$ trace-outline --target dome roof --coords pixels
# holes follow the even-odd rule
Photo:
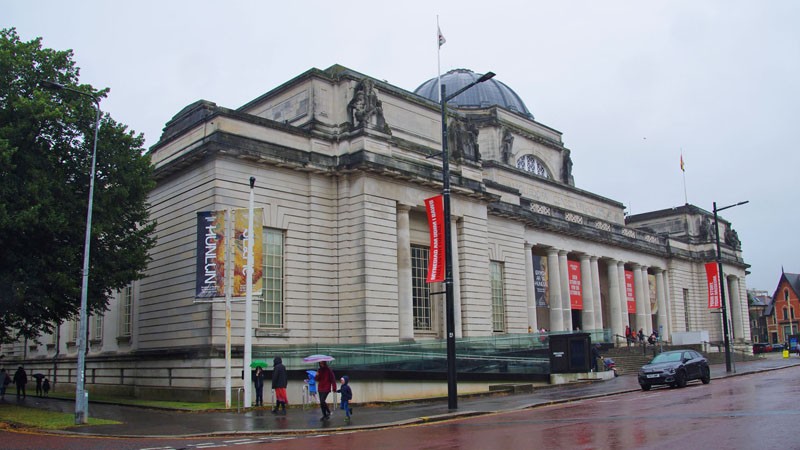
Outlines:
[[[449,101],[448,105],[464,108],[484,108],[496,105],[533,119],[533,116],[522,100],[513,90],[503,83],[493,78],[476,85]],[[446,92],[451,93],[479,79],[482,75],[467,69],[454,69],[441,76],[441,81],[446,87]],[[414,93],[436,102],[439,101],[438,78],[432,78],[419,86]]]

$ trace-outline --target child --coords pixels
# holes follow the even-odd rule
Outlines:
[[[317,372],[313,370],[306,370],[308,377],[305,381],[308,387],[309,400],[308,398],[309,403],[318,403],[317,392],[317,387],[315,377]]]
[[[348,422],[350,421],[350,417],[352,413],[352,409],[350,406],[350,402],[352,398],[352,391],[349,385],[349,376],[343,376],[340,380],[340,388],[338,392],[341,394],[341,409],[345,410],[346,416],[345,421]]]
[[[51,385],[50,387],[50,384],[49,379],[45,378],[43,382],[43,388],[44,396],[47,397],[49,393]]]

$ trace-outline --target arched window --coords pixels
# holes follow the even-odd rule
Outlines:
[[[546,178],[550,178],[549,172],[541,160],[532,155],[528,154],[521,157],[517,162],[517,168]]]

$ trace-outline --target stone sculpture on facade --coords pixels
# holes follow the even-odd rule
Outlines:
[[[501,142],[500,148],[502,161],[507,164],[513,164],[514,162],[513,146],[514,138],[513,134],[507,129],[504,132]]]
[[[453,119],[448,126],[448,146],[450,147],[452,157],[456,159],[461,159],[479,162],[481,159],[477,138],[478,138],[479,130],[475,123],[469,120]]]
[[[735,249],[740,249],[741,243],[738,237],[738,233],[734,230],[732,228],[728,227],[725,232],[724,237],[725,243],[729,245]]]
[[[573,163],[568,149],[564,149],[563,153],[562,176],[562,181],[569,185],[574,186],[574,180],[572,172]]]
[[[382,103],[378,98],[374,88],[374,81],[367,79],[363,79],[356,85],[354,95],[347,107],[348,119],[353,129],[362,128],[368,128],[390,133],[383,116]]]

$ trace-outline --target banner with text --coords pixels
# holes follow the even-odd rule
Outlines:
[[[223,297],[225,293],[225,283],[224,268],[226,244],[225,237],[225,211],[205,211],[197,213],[197,245],[196,268],[196,298],[203,298]]]
[[[534,284],[535,299],[537,307],[549,307],[549,292],[547,266],[547,258],[537,255],[532,255],[533,262]]]
[[[568,279],[570,303],[571,309],[578,310],[582,310],[582,286],[580,264],[579,262],[568,260]]]
[[[430,241],[430,247],[428,273],[427,282],[429,283],[445,281],[445,249],[444,240],[445,236],[444,227],[443,195],[437,195],[437,196],[426,199],[425,204],[428,218]]]
[[[632,314],[636,313],[636,301],[634,287],[634,276],[632,271],[624,270],[625,286],[625,290],[626,294],[628,314]]]
[[[718,266],[716,262],[710,262],[705,264],[705,268],[707,277],[708,295],[708,308],[721,308],[721,298],[719,286],[719,281]]]
[[[253,295],[260,296],[263,285],[263,208],[253,208],[253,233],[248,232],[249,209],[235,209],[234,216],[234,225],[233,276],[232,287],[233,297],[246,297],[246,274],[248,239],[253,235],[253,274],[252,279]]]

